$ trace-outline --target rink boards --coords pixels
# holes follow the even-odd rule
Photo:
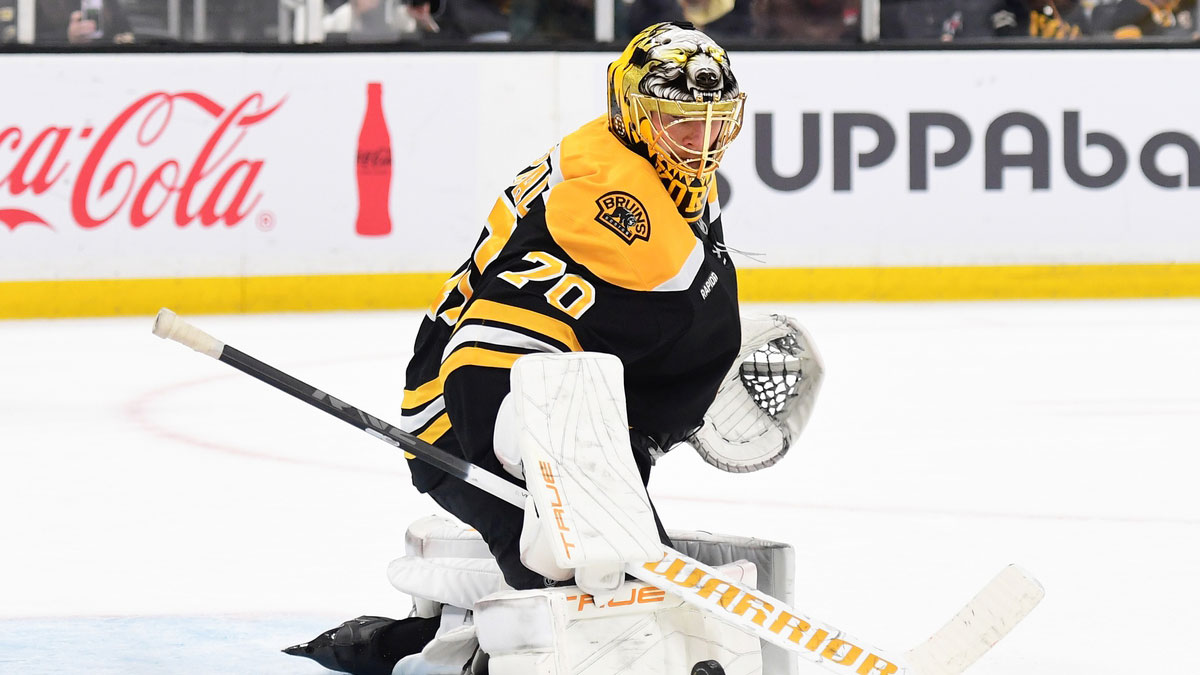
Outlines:
[[[498,192],[562,136],[605,110],[603,79],[610,53],[400,53],[376,54],[8,55],[2,59],[0,117],[0,317],[150,313],[167,304],[184,313],[418,307],[428,304],[446,275],[470,254]],[[728,243],[753,256],[736,256],[744,298],[768,301],[1200,296],[1200,117],[1200,91],[1189,84],[1200,62],[1197,50],[735,53],[734,66],[749,100],[742,134],[720,172]],[[368,83],[380,83],[387,139],[366,121]]]

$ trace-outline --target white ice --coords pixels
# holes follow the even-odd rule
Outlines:
[[[906,650],[935,630],[1002,566],[1017,561],[1044,582],[1047,598],[1030,617],[968,672],[974,675],[1174,675],[1200,672],[1194,646],[1200,632],[1200,300],[895,304],[812,304],[748,308],[786,310],[806,323],[823,352],[829,375],[805,438],[779,466],[754,475],[724,475],[681,450],[658,465],[649,488],[668,527],[746,534],[790,542],[797,551],[797,607],[882,647]],[[405,615],[410,603],[385,580],[386,563],[402,553],[405,526],[436,507],[411,487],[403,458],[390,447],[212,359],[152,336],[145,318],[0,322],[0,669],[1,673],[322,673],[321,667],[277,652],[358,614]],[[218,338],[385,419],[398,420],[406,362],[420,314],[409,312],[186,317]]]

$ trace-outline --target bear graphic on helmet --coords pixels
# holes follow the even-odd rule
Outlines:
[[[684,23],[658,23],[647,28],[633,38],[621,55],[608,68],[609,130],[624,144],[658,165],[686,180],[706,181],[715,171],[726,149],[741,129],[745,93],[740,92],[725,50],[705,34]]]

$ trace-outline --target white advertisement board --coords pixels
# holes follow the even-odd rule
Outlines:
[[[735,60],[744,89],[751,94],[745,132],[723,166],[732,187],[728,216],[748,250],[769,251],[769,265],[811,267],[843,266],[1059,264],[1200,261],[1200,89],[1192,83],[1200,61],[1200,51],[977,52],[817,53],[798,55],[746,54]]]
[[[465,259],[500,188],[564,134],[605,111],[604,69],[613,54],[496,53],[20,55],[4,57],[0,73],[0,281],[378,274],[449,271]],[[1107,264],[1199,262],[1200,91],[1190,82],[1200,63],[1200,50],[1089,51],[734,53],[733,67],[749,97],[744,129],[721,169],[729,243],[774,268]]]
[[[12,280],[360,273],[452,269],[466,256],[497,193],[526,162],[554,141],[554,60],[545,56],[509,54],[487,59],[465,54],[228,56],[24,56],[16,68],[0,67],[0,90],[26,93],[0,102],[0,279]],[[367,113],[371,83],[379,84],[381,118],[373,125]],[[388,223],[358,224],[360,209],[391,218]]]

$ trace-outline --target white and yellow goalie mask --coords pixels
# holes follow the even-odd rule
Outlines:
[[[715,171],[725,151],[741,129],[745,93],[740,92],[725,51],[706,35],[687,24],[661,23],[651,26],[635,36],[618,59],[608,69],[609,129],[625,144],[635,150],[644,150],[647,158],[682,176],[706,181]]]

